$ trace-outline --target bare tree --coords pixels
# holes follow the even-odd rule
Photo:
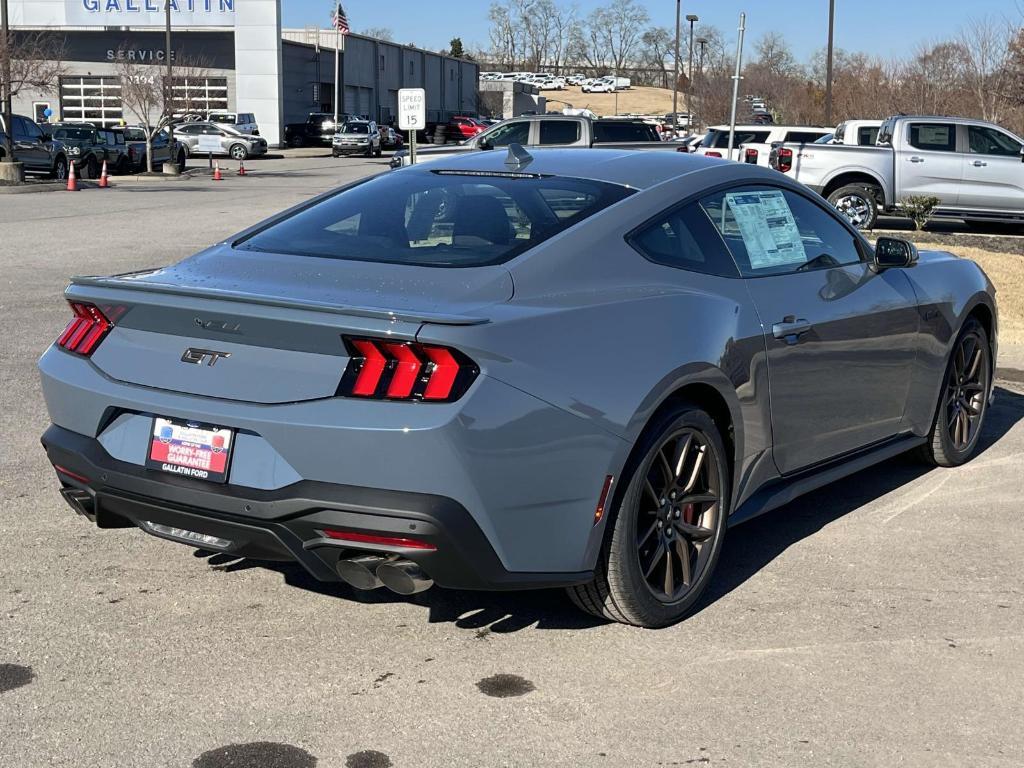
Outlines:
[[[15,97],[26,91],[44,91],[56,84],[65,70],[64,59],[65,54],[63,40],[45,32],[16,31],[10,34],[9,41],[0,34],[0,73],[5,73],[0,79],[0,104],[4,105],[4,123],[9,126],[12,117],[9,113],[9,106]],[[4,134],[3,160],[14,161],[11,143],[11,131],[7,130]],[[6,78],[9,71],[9,83]]]
[[[117,60],[116,69],[120,80],[122,108],[137,118],[145,133],[147,172],[153,173],[153,139],[178,115],[187,115],[196,111],[199,106],[196,85],[207,78],[208,70],[204,60],[179,58],[173,66],[173,78],[167,79],[163,66],[152,63],[146,63],[125,57]]]
[[[632,0],[614,0],[608,5],[595,9],[587,19],[587,35],[589,46],[589,59],[596,65],[610,66],[616,72],[624,70],[638,51],[644,31],[649,20],[649,16],[645,7]]]
[[[970,20],[962,30],[959,41],[966,57],[964,61],[966,83],[975,100],[982,119],[995,122],[1002,116],[1005,69],[1010,50],[1012,32],[1008,23],[990,18]]]
[[[358,33],[368,37],[390,42],[394,40],[394,36],[392,30],[387,27],[370,27]]]
[[[651,27],[643,33],[641,40],[641,47],[640,56],[645,67],[656,70],[660,73],[658,85],[664,88],[671,88],[670,71],[674,72],[674,34],[666,27]],[[685,57],[685,52],[681,55]]]

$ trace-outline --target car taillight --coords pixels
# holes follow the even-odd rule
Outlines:
[[[758,150],[754,148],[746,148],[744,155],[744,161],[749,164],[756,164],[758,160],[759,154]]]
[[[722,156],[723,155],[719,152],[713,151],[708,151],[705,156],[710,157],[721,158]]]
[[[466,392],[479,373],[478,367],[460,351],[443,346],[400,341],[365,338],[343,337],[350,359],[337,392],[338,396],[398,400],[420,400],[434,402],[453,402]]]
[[[91,355],[113,327],[116,320],[124,314],[127,308],[119,306],[106,306],[102,309],[90,303],[78,302],[70,302],[70,306],[75,316],[68,324],[56,341],[58,346],[71,352],[85,356]]]
[[[786,173],[792,169],[793,153],[792,149],[780,148],[777,155],[777,170],[781,172]]]

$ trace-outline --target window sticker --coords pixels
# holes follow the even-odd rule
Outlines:
[[[781,190],[725,193],[725,202],[732,213],[746,249],[752,269],[764,269],[806,263],[807,257],[797,224]]]
[[[918,129],[918,144],[939,145],[944,146],[950,144],[950,131],[949,126],[945,125],[923,124]]]

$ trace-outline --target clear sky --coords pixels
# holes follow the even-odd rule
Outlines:
[[[950,38],[967,18],[989,15],[1024,20],[1018,6],[1024,9],[1024,1],[1005,0],[836,0],[836,45],[844,49],[862,51],[887,58],[911,52],[917,43]],[[396,41],[431,49],[446,48],[451,37],[460,36],[467,48],[488,43],[487,0],[342,0],[354,32],[377,26],[391,28]],[[747,12],[748,39],[756,39],[766,31],[784,32],[798,58],[806,61],[814,50],[824,46],[827,33],[828,0],[682,0],[683,16],[691,12],[723,31],[728,39],[734,36],[740,10]],[[331,0],[282,0],[285,26],[300,27],[311,23],[330,27]],[[675,3],[671,0],[644,0],[654,25],[674,26]],[[576,0],[581,16],[604,3],[599,0]]]

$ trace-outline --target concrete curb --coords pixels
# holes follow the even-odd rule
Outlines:
[[[67,181],[46,181],[44,182],[28,182],[24,184],[8,186],[6,185],[0,185],[0,194],[27,194],[49,192],[67,191]],[[78,179],[79,191],[86,189],[93,189],[97,188],[97,182],[91,180],[87,180]]]
[[[995,373],[995,379],[999,381],[1004,381],[1019,384],[1024,384],[1024,370],[1013,368],[1005,368],[997,367]]]

